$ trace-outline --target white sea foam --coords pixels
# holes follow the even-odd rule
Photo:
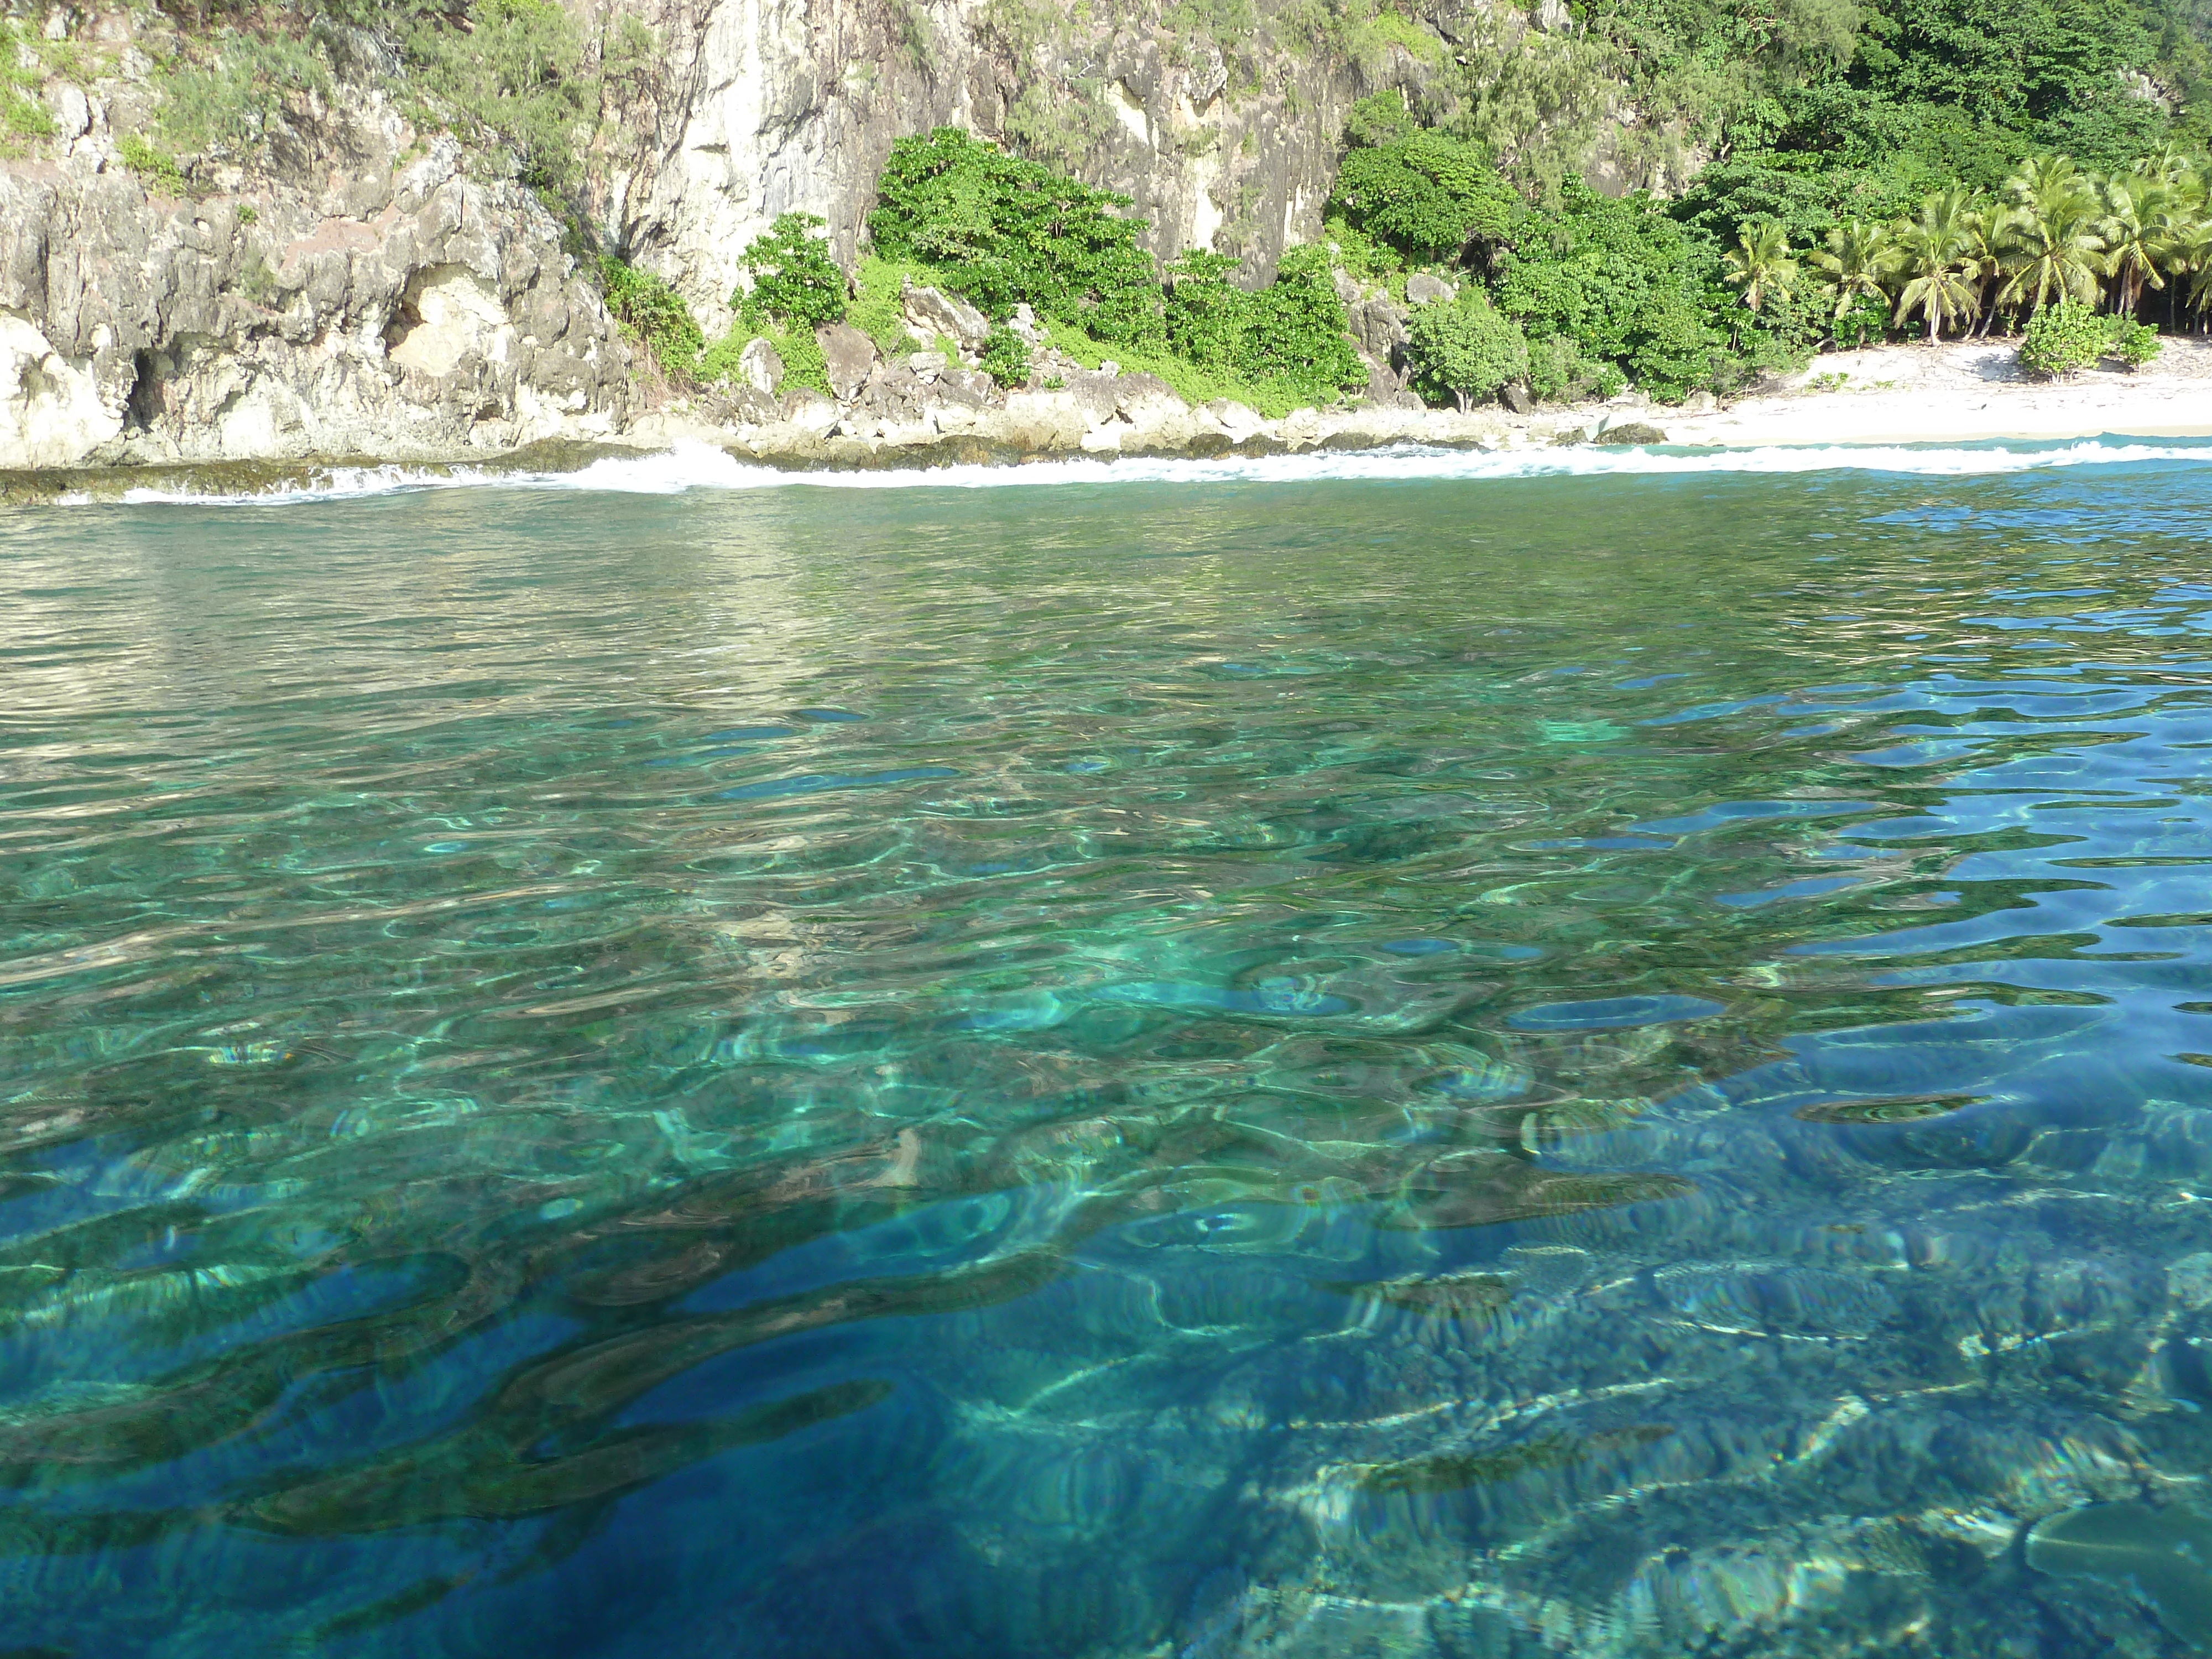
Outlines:
[[[2051,468],[2155,463],[2212,464],[2212,442],[2091,440],[2066,442],[1936,447],[1850,445],[1707,449],[1575,447],[1485,451],[1406,445],[1359,452],[1321,451],[1210,459],[1082,458],[1012,465],[963,465],[933,468],[793,471],[745,462],[708,444],[686,443],[649,455],[602,458],[569,472],[489,471],[478,469],[337,468],[304,482],[244,495],[134,488],[119,498],[127,504],[269,505],[327,501],[422,490],[465,489],[657,495],[789,489],[896,490],[1128,484],[1272,484],[1337,481],[1398,482],[1509,480],[1540,477],[1802,473],[1845,471],[1937,477],[1991,475]]]

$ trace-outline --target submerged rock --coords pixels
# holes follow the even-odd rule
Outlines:
[[[2089,1505],[2047,1518],[2028,1533],[2026,1553],[2030,1566],[2048,1575],[2100,1579],[2127,1586],[2148,1598],[2172,1634],[2197,1649],[2212,1645],[2212,1521],[2179,1504],[2161,1507],[2130,1501]]]

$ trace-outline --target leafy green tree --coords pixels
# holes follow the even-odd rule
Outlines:
[[[813,214],[788,212],[778,216],[769,231],[756,238],[741,256],[740,264],[753,278],[750,290],[740,289],[732,303],[751,326],[769,320],[813,328],[844,319],[850,301],[846,274],[835,264],[825,240],[817,234],[826,222]]]
[[[1520,326],[1497,309],[1480,289],[1471,285],[1455,301],[1434,302],[1416,309],[1408,325],[1408,352],[1418,374],[1432,387],[1453,396],[1462,414],[1468,412],[1476,400],[1491,395],[1527,373],[1528,363],[1528,346]]]
[[[1119,216],[1129,200],[1005,154],[957,128],[941,128],[927,136],[897,140],[878,185],[879,204],[868,220],[872,239],[882,256],[936,265],[957,274],[957,289],[997,319],[1024,301],[1048,317],[1080,325],[1098,339],[1136,345],[1164,343],[1161,292],[1151,257],[1139,242],[1147,222]]]
[[[1684,291],[1658,293],[1639,311],[1625,366],[1636,385],[1663,401],[1678,402],[1690,392],[1713,384],[1716,360],[1724,343],[1708,322],[1704,310]]]
[[[1481,148],[1436,133],[1421,132],[1378,146],[1355,148],[1345,157],[1327,210],[1417,263],[1450,263],[1462,258],[1473,244],[1507,242],[1527,205]]]
[[[1365,371],[1346,334],[1347,321],[1325,249],[1303,246],[1285,252],[1273,283],[1257,291],[1246,291],[1233,283],[1238,261],[1199,249],[1188,252],[1170,267],[1165,317],[1169,342],[1176,354],[1203,367],[1229,368],[1253,380],[1282,382],[1308,397],[1326,400],[1341,389],[1365,383]]]
[[[1325,249],[1312,246],[1291,249],[1284,254],[1273,283],[1250,297],[1249,322],[1235,366],[1249,379],[1282,381],[1317,399],[1328,398],[1341,389],[1365,385],[1366,373],[1346,335],[1347,321]]]
[[[1234,365],[1243,348],[1251,318],[1251,296],[1231,280],[1240,264],[1236,258],[1192,248],[1169,266],[1164,314],[1168,342],[1177,354],[1193,362],[1212,368]]]

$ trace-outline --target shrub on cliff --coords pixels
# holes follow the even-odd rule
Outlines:
[[[515,150],[526,183],[565,192],[577,181],[579,138],[596,113],[599,82],[583,72],[584,45],[575,24],[557,0],[475,0],[466,29],[451,27],[449,20],[416,22],[404,34],[405,52],[420,89],[463,122],[497,136]]]
[[[769,231],[755,239],[741,257],[740,264],[753,278],[750,291],[740,289],[732,301],[748,323],[757,327],[769,319],[810,329],[845,319],[848,303],[848,279],[831,257],[827,244],[817,234],[825,221],[811,214],[789,212],[778,216]]]
[[[1170,267],[1164,318],[1170,344],[1178,356],[1202,368],[1230,369],[1249,380],[1279,383],[1307,399],[1327,400],[1346,387],[1364,383],[1365,369],[1346,336],[1347,322],[1324,249],[1306,246],[1285,252],[1273,284],[1250,292],[1233,283],[1238,261],[1200,250],[1188,251]]]
[[[1523,377],[1528,368],[1528,346],[1519,325],[1498,310],[1479,288],[1470,285],[1455,301],[1430,302],[1416,310],[1408,326],[1407,350],[1419,376],[1431,390],[1451,393],[1463,414],[1478,400],[1491,396],[1510,382]]]
[[[993,327],[983,341],[979,360],[981,368],[1002,388],[1026,385],[1031,372],[1031,359],[1028,343],[1010,328],[1001,325]]]
[[[705,338],[683,297],[663,279],[609,254],[599,262],[602,283],[609,311],[629,337],[646,347],[666,376],[681,379],[695,372]]]
[[[0,17],[0,155],[13,152],[13,140],[50,137],[58,130],[54,119],[38,96],[42,74],[36,69],[24,67],[21,59],[26,50],[35,52],[29,33],[9,19]]]
[[[885,258],[918,261],[957,274],[957,288],[992,317],[1003,321],[1017,303],[1028,302],[1042,314],[1080,325],[1097,339],[1133,343],[1157,343],[1162,337],[1160,294],[1151,257],[1138,242],[1147,222],[1117,216],[1129,199],[1059,175],[1034,162],[1012,157],[956,128],[898,140],[878,183],[879,204],[868,220],[875,250]]]

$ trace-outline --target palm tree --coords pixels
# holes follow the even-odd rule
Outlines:
[[[2003,258],[2008,278],[1998,295],[1999,303],[2011,305],[2025,300],[2036,311],[2055,299],[2072,298],[2094,306],[2101,294],[2100,278],[2106,268],[2105,243],[2096,228],[2094,201],[2077,189],[2028,191],[2008,222]]]
[[[2014,204],[2036,211],[2048,211],[2062,203],[2083,202],[2094,198],[2094,185],[2070,158],[2060,154],[2025,159],[2003,185],[2004,194]]]
[[[2201,330],[2208,306],[2212,306],[2212,216],[2196,216],[2178,232],[2170,252],[2171,268],[2178,276],[2186,273],[2193,276],[2187,295],[2189,307],[2197,313]]]
[[[1778,222],[1767,221],[1741,228],[1738,248],[1724,254],[1727,283],[1742,289],[1746,303],[1755,313],[1759,310],[1762,300],[1770,293],[1788,295],[1798,272],[1789,246],[1785,231]]]
[[[1919,217],[1899,227],[1896,234],[1899,272],[1907,278],[1898,300],[1894,319],[1902,325],[1916,309],[1922,313],[1930,343],[1939,339],[1948,319],[1972,316],[1978,305],[1979,291],[1966,270],[1970,246],[1969,225],[1977,210],[1972,192],[1961,185],[1925,198]]]
[[[2183,183],[2190,177],[2192,163],[2187,153],[2169,142],[2154,153],[2139,159],[2130,170],[2135,176],[2172,185]]]
[[[1961,271],[1974,287],[1974,312],[1980,319],[1976,333],[1985,336],[1998,309],[1992,301],[1991,284],[2002,272],[2002,252],[2009,234],[2011,210],[1996,203],[1978,200],[1977,206],[1961,222]]]
[[[2105,244],[2106,268],[2115,279],[2117,308],[2122,315],[2131,316],[2144,287],[2162,289],[2166,286],[2160,268],[2166,260],[2179,229],[2172,210],[2173,192],[2168,185],[2148,177],[2122,175],[2108,180],[2104,191],[2106,212],[2097,228]]]
[[[1887,227],[1853,218],[1827,232],[1826,250],[1814,250],[1808,256],[1814,264],[1826,274],[1837,295],[1832,316],[1840,319],[1857,301],[1867,296],[1886,300],[1886,283],[1896,261]]]

